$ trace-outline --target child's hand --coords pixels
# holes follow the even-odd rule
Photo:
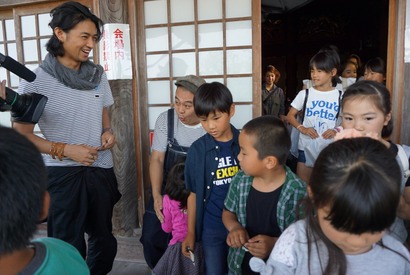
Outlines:
[[[311,128],[307,128],[303,126],[301,127],[299,128],[301,129],[299,129],[301,133],[308,136],[313,139],[315,139],[319,137],[319,136],[314,128],[310,127]]]
[[[182,243],[182,254],[186,257],[190,259],[190,254],[188,248],[187,250],[188,246],[193,252],[195,249],[195,234],[189,233],[189,231],[183,242]]]
[[[335,129],[329,129],[325,131],[322,135],[323,139],[330,139],[334,138],[337,132]]]
[[[271,237],[264,235],[258,235],[248,240],[248,242],[244,245],[253,256],[258,257],[262,259],[267,259],[269,256],[278,238],[276,237]]]
[[[334,138],[335,141],[342,139],[349,138],[364,137],[368,137],[372,138],[376,140],[380,140],[380,138],[378,134],[373,132],[365,132],[359,131],[355,129],[342,129],[341,127],[341,131],[336,134]]]
[[[241,226],[239,227],[238,225],[238,227],[232,230],[228,233],[227,239],[226,241],[228,245],[229,246],[233,248],[239,248],[247,242],[249,238],[247,231]]]

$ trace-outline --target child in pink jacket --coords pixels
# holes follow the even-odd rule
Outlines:
[[[174,165],[170,171],[168,176],[167,183],[165,187],[165,194],[163,198],[163,209],[164,221],[161,225],[163,230],[167,233],[172,233],[172,238],[166,251],[153,270],[153,273],[157,275],[166,274],[203,274],[203,259],[201,247],[195,244],[195,251],[192,251],[191,255],[191,259],[184,257],[181,252],[181,244],[187,234],[188,225],[187,206],[187,200],[189,193],[185,187],[184,176],[185,164],[181,162]]]

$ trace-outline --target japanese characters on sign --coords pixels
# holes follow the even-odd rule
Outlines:
[[[120,79],[132,79],[132,71],[131,52],[130,45],[129,24],[104,24],[104,31],[101,43],[102,47],[100,51],[100,60],[109,80]]]

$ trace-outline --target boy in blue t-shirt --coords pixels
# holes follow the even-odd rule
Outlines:
[[[240,151],[238,158],[242,171],[238,172],[232,180],[225,202],[222,217],[225,226],[229,232],[226,240],[229,247],[228,265],[230,274],[256,274],[249,268],[249,260],[253,255],[263,259],[267,259],[280,234],[292,223],[297,219],[299,201],[306,196],[306,184],[289,169],[285,164],[290,148],[290,136],[285,126],[281,120],[273,116],[261,116],[253,119],[244,125],[239,137]]]
[[[47,218],[50,196],[46,191],[47,183],[47,172],[41,154],[34,144],[11,128],[0,127],[0,157],[1,161],[0,167],[0,274],[19,274],[23,275],[40,274],[46,275],[51,274],[90,274],[88,267],[81,255],[73,246],[61,240],[53,238],[41,238],[30,241],[36,231],[38,222]],[[0,87],[0,96],[4,88]]]
[[[189,258],[189,249],[194,251],[195,241],[201,242],[204,252],[206,274],[227,274],[227,261],[228,247],[226,243],[227,232],[222,222],[222,214],[224,201],[232,178],[239,169],[237,157],[239,150],[238,136],[240,132],[229,122],[235,112],[232,96],[228,88],[220,83],[214,82],[201,85],[194,96],[194,109],[203,127],[208,132],[192,144],[187,155],[185,171],[185,178],[187,189],[191,192],[188,198],[188,233],[182,244],[182,253]]]

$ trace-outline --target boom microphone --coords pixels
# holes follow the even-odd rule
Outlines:
[[[0,53],[0,65],[13,73],[29,82],[33,82],[36,78],[36,74],[34,73],[26,67],[12,58],[8,56],[4,56],[4,55]]]

